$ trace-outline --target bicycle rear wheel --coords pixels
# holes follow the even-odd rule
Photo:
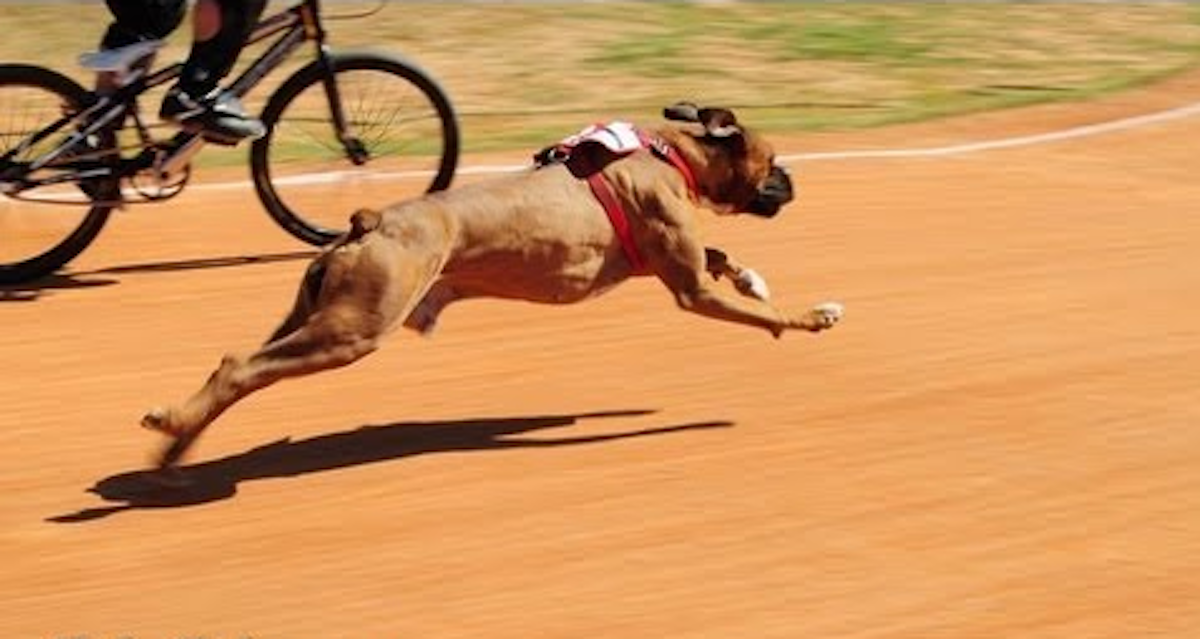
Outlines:
[[[76,130],[69,124],[30,145],[32,137],[67,115],[79,112],[91,95],[74,81],[49,69],[26,65],[0,65],[0,285],[10,285],[29,281],[52,273],[79,255],[94,240],[108,220],[113,205],[96,203],[71,175],[79,173],[76,167],[82,162],[102,163],[113,151],[114,137],[110,132],[92,140],[83,149],[70,153],[40,169],[30,170],[32,161],[62,144]],[[93,179],[86,190],[92,193],[113,192],[112,186]],[[43,186],[26,188],[31,181],[43,182]]]
[[[371,53],[333,54],[328,58],[334,72],[339,100],[347,125],[346,138],[341,138],[334,122],[324,66],[317,60],[288,79],[271,97],[261,117],[269,132],[251,146],[251,171],[256,190],[271,216],[287,231],[303,241],[318,245],[328,243],[347,229],[350,214],[365,206],[381,207],[396,201],[447,187],[452,180],[459,153],[458,123],[449,99],[437,83],[416,65],[400,58]]]

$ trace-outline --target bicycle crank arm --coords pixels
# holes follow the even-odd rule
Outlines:
[[[160,177],[168,178],[178,175],[187,169],[191,161],[200,150],[205,146],[206,142],[201,135],[192,135],[173,150],[154,168],[158,173]]]

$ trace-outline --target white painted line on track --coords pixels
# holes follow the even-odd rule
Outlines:
[[[942,157],[1045,144],[1133,129],[1184,118],[1200,115],[1200,102],[1158,112],[1037,134],[935,147],[898,149],[878,149],[782,154],[777,156],[777,160],[785,165],[800,162],[871,159]],[[512,173],[527,169],[529,165],[477,165],[460,168],[457,175],[478,175]],[[340,172],[334,175],[322,174],[291,176],[283,180],[290,184],[327,184],[343,176]],[[358,178],[374,181],[399,179],[417,176],[430,176],[428,171],[372,173]],[[249,181],[229,182],[193,185],[189,190],[215,190],[244,189],[252,186]]]
[[[782,162],[857,159],[933,157],[948,156],[1043,144],[1138,128],[1158,123],[1200,115],[1200,102],[1163,111],[1096,124],[1075,127],[1038,134],[937,147],[904,149],[885,149],[804,153],[782,155],[777,158]]]

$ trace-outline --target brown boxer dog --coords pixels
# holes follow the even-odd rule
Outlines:
[[[777,337],[790,328],[816,332],[835,326],[843,314],[840,304],[826,303],[794,315],[771,305],[763,279],[716,248],[706,247],[699,233],[699,218],[706,213],[774,216],[793,196],[789,175],[775,163],[771,144],[741,125],[728,109],[701,109],[686,103],[665,109],[666,118],[677,122],[639,133],[647,145],[621,156],[585,143],[564,153],[576,158],[395,204],[381,211],[361,210],[352,215],[350,231],[329,247],[309,265],[291,313],[263,347],[249,356],[227,356],[201,389],[180,406],[150,410],[141,424],[172,438],[159,460],[161,467],[174,466],[200,433],[227,408],[251,393],[283,379],[348,365],[375,350],[386,333],[399,324],[424,333],[432,330],[440,312],[451,302],[477,296],[557,304],[578,302],[601,294],[634,275],[653,275],[663,282],[682,310],[763,329]],[[718,285],[722,276],[731,279],[740,296],[729,294]],[[542,160],[556,155],[552,147]]]

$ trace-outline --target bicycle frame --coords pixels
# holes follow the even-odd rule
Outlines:
[[[0,164],[11,163],[14,157],[72,124],[78,128],[61,143],[29,162],[24,169],[16,186],[10,177],[0,178],[0,187],[8,197],[19,197],[21,192],[34,188],[89,179],[126,177],[146,168],[155,168],[160,176],[174,175],[183,170],[206,142],[200,133],[182,133],[176,135],[166,157],[147,165],[145,150],[155,149],[160,143],[151,136],[150,129],[141,119],[137,100],[144,92],[174,80],[181,74],[183,63],[177,62],[152,72],[146,69],[136,71],[131,81],[109,95],[89,94],[98,99],[80,112],[66,114],[0,156]],[[318,61],[325,73],[325,86],[334,127],[350,158],[357,163],[359,150],[350,136],[325,42],[326,34],[320,16],[320,0],[304,0],[260,21],[246,42],[248,46],[276,36],[280,36],[227,87],[237,97],[244,96],[307,42],[314,42]],[[117,148],[75,158],[64,164],[55,164],[69,149],[76,148],[89,137],[114,131],[113,123],[128,117],[132,118],[141,143],[142,153],[116,167],[106,164],[97,156],[116,154],[119,158],[121,150]],[[59,169],[63,171],[45,177],[31,178],[31,174],[42,169]]]

